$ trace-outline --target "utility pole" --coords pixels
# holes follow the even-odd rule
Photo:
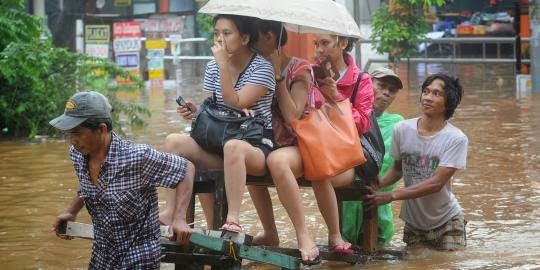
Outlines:
[[[529,0],[529,13],[531,34],[530,45],[531,67],[532,92],[540,93],[540,0]]]
[[[33,3],[33,14],[40,17],[45,18],[45,0],[33,0],[32,5]]]

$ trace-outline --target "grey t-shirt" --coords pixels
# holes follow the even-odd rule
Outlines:
[[[448,122],[443,129],[436,134],[428,137],[419,135],[417,128],[418,118],[404,120],[396,125],[393,135],[393,141],[390,154],[396,160],[401,160],[405,187],[410,186],[429,179],[433,174],[437,167],[450,167],[458,169],[465,169],[467,154],[468,140],[465,134],[459,129]],[[404,200],[399,217],[417,229],[428,230],[436,228],[447,222],[456,215],[461,213],[461,208],[452,191],[450,180],[439,192],[419,198]]]

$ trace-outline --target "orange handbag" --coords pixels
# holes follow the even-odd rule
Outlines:
[[[318,181],[337,175],[366,162],[362,149],[359,135],[354,122],[350,100],[337,101],[335,105],[325,103],[318,109],[312,108],[308,108],[308,113],[300,119],[291,121],[291,126],[297,135],[298,145],[302,159],[304,170],[304,176],[307,180]]]

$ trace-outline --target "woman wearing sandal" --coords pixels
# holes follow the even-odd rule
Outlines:
[[[357,94],[353,104],[353,115],[356,126],[360,134],[365,133],[370,127],[370,116],[374,100],[370,76],[363,76],[353,59],[348,53],[352,48],[352,40],[331,35],[314,35],[319,66],[331,68],[327,73],[331,76],[321,76],[317,81],[320,91],[324,98],[320,98],[318,90],[312,92],[316,103],[329,102],[337,100],[350,99],[354,89],[357,85]],[[315,254],[318,254],[318,250],[306,230],[304,212],[299,188],[296,179],[302,176],[304,172],[302,161],[298,147],[293,144],[273,151],[266,161],[281,202],[287,211],[296,231],[299,248],[305,263],[316,263]],[[328,243],[330,250],[340,253],[352,254],[351,244],[343,240],[340,230],[338,210],[334,187],[350,184],[355,178],[354,168],[341,174],[325,180],[312,182],[313,189],[319,208],[328,228]],[[280,81],[276,95],[281,112],[287,124],[293,119],[301,117],[305,103],[306,90],[304,88],[304,95],[299,95],[301,83],[296,83],[292,85]],[[262,221],[269,220],[273,221],[273,216],[268,215],[263,220],[264,212],[258,211]],[[273,64],[275,73],[281,70],[285,70],[284,65]],[[273,225],[263,224],[265,231],[264,235],[271,235],[272,230],[265,230]],[[294,110],[287,109],[287,105],[291,106]],[[264,31],[260,32],[263,39],[264,39]],[[269,209],[261,206],[257,209]],[[263,205],[262,201],[255,204]],[[273,136],[278,137],[275,131]],[[276,30],[273,35],[278,35]],[[295,112],[290,114],[284,112]],[[287,59],[282,55],[282,59]]]
[[[307,230],[299,189],[296,178],[302,175],[302,162],[296,142],[296,136],[289,125],[290,121],[301,117],[312,95],[313,80],[311,74],[311,64],[303,59],[288,56],[281,48],[287,41],[287,33],[280,22],[272,21],[259,21],[259,40],[256,47],[259,53],[271,62],[273,66],[277,85],[272,110],[274,136],[277,149],[270,154],[267,160],[267,164],[273,179],[279,198],[287,212],[294,226],[303,264],[312,265],[320,263],[319,251]],[[274,218],[271,200],[267,188],[259,186],[249,186],[248,189],[255,205],[263,227],[263,232],[255,237],[253,243],[258,245],[275,246],[279,245],[279,240]]]
[[[279,110],[274,112],[274,135],[278,144],[281,136],[276,122],[282,114],[284,122],[289,128],[288,124],[291,120],[300,118],[310,97],[315,97],[314,101],[309,102],[311,106],[319,107],[322,102],[347,99],[351,97],[354,87],[358,87],[357,96],[353,102],[353,114],[359,133],[365,133],[370,127],[369,117],[374,100],[370,76],[366,75],[362,77],[359,69],[355,64],[354,59],[347,53],[352,47],[352,40],[329,35],[315,35],[315,43],[320,63],[333,68],[328,74],[334,73],[334,76],[321,78],[318,83],[325,98],[320,97],[317,90],[310,91],[312,76],[300,73],[278,83],[276,94]],[[296,179],[303,175],[302,159],[293,137],[293,139],[271,153],[267,159],[267,163],[279,196],[280,200],[287,211],[295,228],[299,246],[304,264],[316,264],[320,262],[319,251],[307,231],[305,224],[305,219],[299,187]],[[319,208],[328,228],[328,244],[333,252],[352,254],[351,244],[342,240],[339,225],[337,202],[333,187],[347,185],[355,179],[354,168],[341,174],[323,181],[314,181],[312,184]],[[260,29],[261,39],[258,44],[259,51],[273,63],[276,74],[283,70],[283,74],[290,75],[290,59],[282,52],[277,54],[265,47],[277,48],[280,27],[268,28],[263,25]],[[278,241],[277,234],[274,223],[270,200],[257,199],[255,203],[264,228],[263,237],[272,241]],[[264,196],[254,196],[255,192],[262,195],[260,188],[249,187],[253,198],[264,198]]]
[[[329,72],[323,78],[316,75],[316,82],[321,93],[327,102],[332,102],[346,99],[350,99],[356,87],[357,89],[355,100],[351,100],[353,117],[359,134],[363,134],[370,129],[370,115],[372,111],[374,100],[374,95],[370,76],[361,72],[361,71],[356,65],[353,57],[347,53],[352,50],[354,39],[326,34],[316,34],[314,37],[314,43],[318,59],[317,64]],[[339,226],[339,218],[337,202],[334,187],[346,186],[355,180],[355,169],[353,168],[341,174],[322,181],[313,181],[312,185],[318,204],[321,213],[328,227],[328,244],[331,250],[338,253],[352,253],[351,244],[343,240]]]
[[[171,134],[166,137],[165,148],[178,155],[185,157],[194,163],[197,170],[224,170],[225,189],[227,194],[228,212],[226,221],[220,229],[236,232],[242,231],[239,221],[239,215],[242,196],[245,190],[246,174],[262,176],[267,173],[265,159],[273,148],[271,105],[275,87],[274,73],[270,63],[254,51],[253,46],[257,41],[258,35],[255,18],[232,15],[217,15],[214,19],[214,45],[211,49],[215,58],[207,64],[204,79],[203,89],[213,96],[215,102],[242,109],[248,113],[260,115],[264,118],[265,126],[263,144],[254,146],[245,141],[232,139],[225,143],[222,156],[207,151],[200,147],[189,134]],[[203,207],[209,228],[213,228],[213,197],[209,194],[201,194],[199,198]],[[191,120],[197,109],[191,102],[187,102],[187,106],[179,106],[178,112],[185,120]],[[166,209],[160,214],[160,221],[166,224],[171,218],[171,206],[174,210],[174,205],[167,203]]]

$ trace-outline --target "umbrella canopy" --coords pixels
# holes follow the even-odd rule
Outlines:
[[[210,0],[199,11],[199,13],[214,14],[225,14],[255,17],[266,20],[271,20],[283,22],[288,30],[300,33],[312,33],[333,34],[343,36],[361,38],[359,27],[355,21],[344,6],[331,0]]]

